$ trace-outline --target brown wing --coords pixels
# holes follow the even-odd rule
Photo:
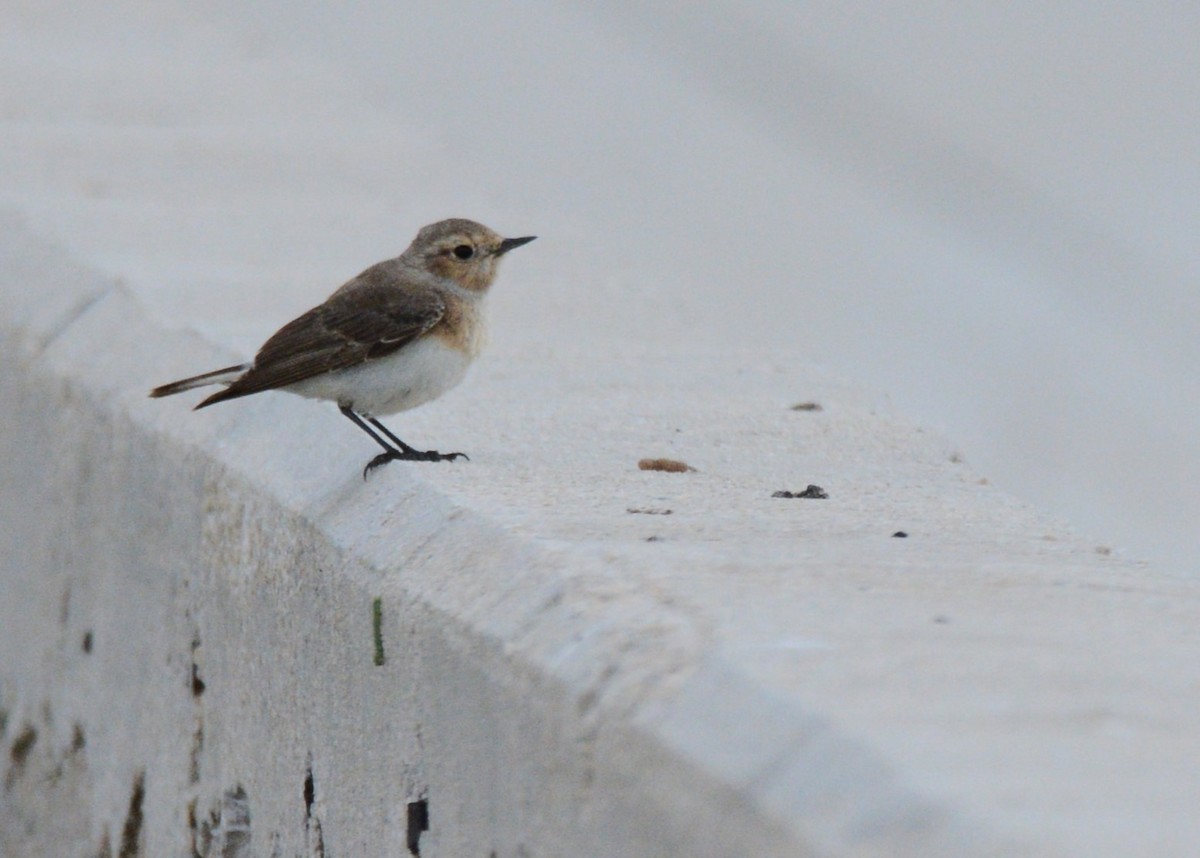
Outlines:
[[[395,352],[431,328],[444,316],[445,308],[441,297],[429,290],[409,291],[380,281],[373,268],[340,290],[325,303],[309,311],[281,328],[260,349],[251,368],[227,388],[201,402],[198,408],[226,400],[281,387],[325,373],[347,368]]]

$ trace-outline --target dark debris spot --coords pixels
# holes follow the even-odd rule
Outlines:
[[[319,819],[315,818],[311,820],[312,832],[312,858],[326,858],[327,853],[325,848],[322,825]]]
[[[892,534],[892,538],[908,538],[908,533],[904,531],[897,531]]]
[[[386,659],[384,648],[382,629],[382,601],[381,597],[375,597],[372,603],[373,662],[375,666],[385,665]]]
[[[414,856],[420,856],[420,838],[422,833],[429,830],[428,799],[422,798],[407,804],[407,830],[406,841],[409,852]]]
[[[634,507],[628,507],[626,512],[630,514],[661,515],[669,515],[673,514],[673,510],[668,508]]]
[[[10,750],[10,756],[14,765],[20,768],[24,765],[37,740],[37,731],[31,724],[25,724],[22,730],[17,736]]]
[[[81,644],[83,652],[86,654],[90,654],[93,649],[93,644],[94,640],[92,631],[89,630],[84,633]]]
[[[122,830],[118,858],[138,858],[141,854],[141,834],[143,823],[143,805],[145,797],[145,771],[139,771],[135,776],[127,815]]]
[[[201,678],[196,658],[196,653],[201,645],[201,641],[198,631],[193,636],[190,647],[192,652],[191,667],[191,690],[194,697],[199,698],[206,691],[206,685]]]
[[[810,483],[803,491],[795,492],[784,490],[777,491],[772,494],[771,498],[780,498],[791,499],[795,498],[818,499],[827,499],[829,496],[827,492],[819,486]]]
[[[203,858],[203,854],[200,849],[199,834],[199,822],[197,814],[197,799],[192,797],[187,806],[187,818],[189,834],[190,858]]]
[[[206,689],[206,685],[200,676],[198,666],[194,661],[191,666],[191,690],[194,697],[198,697],[202,696]]]
[[[191,784],[197,784],[200,780],[200,774],[201,758],[204,746],[204,722],[201,714],[197,716],[195,730],[193,731],[192,742],[189,754],[189,779]]]
[[[312,810],[315,799],[315,785],[311,764],[307,769],[304,783],[303,792],[306,816],[306,821],[311,820],[312,816]]]
[[[823,411],[823,406],[816,402],[812,401],[803,402],[797,403],[791,406],[790,410],[808,412],[818,412]]]

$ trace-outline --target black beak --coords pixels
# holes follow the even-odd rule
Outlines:
[[[528,236],[516,238],[506,238],[502,240],[494,255],[498,257],[512,250],[535,240],[537,236]]]

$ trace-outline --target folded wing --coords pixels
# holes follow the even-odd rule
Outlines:
[[[446,307],[440,296],[429,290],[409,291],[370,276],[374,271],[369,269],[341,290],[325,303],[302,315],[279,330],[260,349],[252,366],[227,388],[203,400],[197,408],[271,389],[279,388],[326,373],[342,370],[394,353],[427,332],[441,320]]]

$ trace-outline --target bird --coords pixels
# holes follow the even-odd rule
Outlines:
[[[314,399],[333,401],[344,415],[383,448],[363,469],[363,478],[390,461],[451,461],[469,458],[461,452],[418,451],[397,437],[378,418],[424,405],[457,385],[483,346],[486,335],[484,299],[497,274],[498,262],[509,251],[535,240],[536,236],[505,238],[478,222],[454,217],[424,226],[401,255],[373,265],[342,285],[322,303],[290,321],[266,340],[252,362],[229,366],[155,387],[148,395],[158,399],[212,384],[226,386],[195,405],[195,410],[264,391],[279,390]]]

